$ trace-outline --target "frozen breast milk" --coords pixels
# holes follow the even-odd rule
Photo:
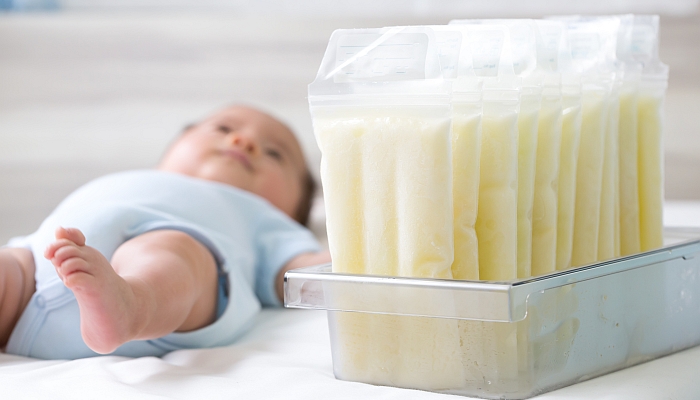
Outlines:
[[[607,106],[607,118],[605,138],[605,144],[602,179],[600,215],[597,260],[605,260],[614,258],[619,252],[619,177],[618,172],[619,166],[618,162],[619,158],[618,144],[619,109],[620,105],[618,89],[614,88],[609,98]]]
[[[638,129],[637,106],[637,92],[636,87],[623,87],[620,98],[619,150],[620,171],[619,175],[620,207],[620,234],[621,256],[629,255],[641,251],[640,237],[638,175],[638,142],[637,133]]]
[[[663,226],[662,208],[663,204],[663,149],[662,145],[663,123],[663,107],[669,72],[668,66],[662,63],[658,57],[659,37],[659,17],[650,15],[634,16],[632,41],[633,57],[642,64],[642,69],[637,110],[638,154],[638,180],[640,219],[640,244],[642,252],[663,246],[662,234]]]
[[[450,278],[453,258],[452,237],[451,149],[449,120],[422,118],[409,115],[377,115],[377,110],[365,109],[362,116],[333,119],[315,118],[314,126],[323,154],[322,179],[330,184],[323,189],[327,194],[326,203],[330,214],[338,209],[338,214],[329,215],[328,227],[332,259],[352,261],[346,267],[345,262],[333,263],[338,272],[362,271],[369,274],[445,278]]]
[[[479,258],[478,241],[475,227],[477,216],[479,193],[482,116],[483,112],[481,86],[473,71],[471,56],[465,50],[471,43],[461,29],[445,26],[434,26],[442,68],[443,77],[450,80],[452,87],[451,103],[452,111],[452,177],[453,207],[454,259],[451,270],[453,279],[479,280]]]
[[[464,375],[461,356],[459,351],[460,339],[457,328],[458,321],[454,320],[357,313],[333,312],[329,314],[329,324],[334,327],[331,334],[336,336],[337,345],[332,349],[334,361],[334,371],[339,379],[385,385],[431,390],[445,390],[464,387]]]
[[[479,277],[483,280],[509,280],[517,277],[517,182],[518,175],[517,166],[518,145],[517,115],[515,107],[485,101],[482,130],[482,139],[479,194],[479,204],[476,228],[479,245]]]
[[[600,202],[602,190],[602,179],[607,120],[607,92],[603,90],[584,90],[582,97],[582,118],[576,181],[576,192],[574,230],[572,253],[572,266],[578,266],[595,262],[598,254],[598,235],[600,219]]]
[[[322,176],[329,215],[327,225],[334,271],[381,275],[444,278],[450,278],[453,259],[450,125],[447,119],[422,118],[414,113],[393,116],[391,112],[378,116],[378,110],[366,109],[358,112],[359,116],[333,119],[315,118],[314,126],[323,154]],[[462,374],[458,348],[459,344],[457,321],[415,319],[353,313],[338,313],[336,321],[341,347],[333,351],[342,366],[342,378],[346,379],[432,390],[461,386]],[[405,300],[423,302],[427,300],[411,298]]]
[[[662,114],[663,96],[643,93],[639,96],[638,107],[638,157],[640,221],[640,228],[641,250],[646,251],[663,246],[663,166],[662,139]]]
[[[546,88],[543,94],[538,127],[538,140],[534,205],[533,210],[532,275],[536,276],[555,271],[556,267],[558,202],[559,164],[561,148],[562,120],[562,102],[560,88]]]
[[[522,279],[531,276],[531,268],[533,244],[532,240],[533,232],[533,212],[535,180],[535,168],[538,139],[538,119],[540,111],[541,97],[541,88],[521,92],[520,107],[518,118],[518,167],[517,232],[517,276]]]
[[[359,224],[349,227],[344,218],[340,219],[344,226],[334,224],[333,218],[328,218],[329,243],[333,260],[359,253],[363,256],[348,268],[366,274],[450,278],[453,253],[452,242],[452,208],[449,125],[447,120],[421,118],[410,115],[373,117],[376,111],[367,109],[362,117],[331,121],[315,120],[314,125],[322,146],[324,161],[324,182],[336,182],[325,189],[330,203],[326,206],[343,208],[340,214],[348,212],[350,207],[359,205],[359,209],[351,211],[350,215],[361,215]],[[341,377],[345,379],[433,390],[463,386],[457,321],[348,313],[338,313],[336,321],[341,347],[333,351],[342,369]],[[358,173],[361,186],[351,195],[347,193],[348,179]],[[359,148],[359,162],[350,168],[343,154]],[[406,301],[430,301],[407,297]],[[333,192],[340,193],[338,197],[331,197]],[[339,262],[338,271],[346,264]],[[337,204],[330,199],[341,200]]]
[[[562,130],[558,193],[557,242],[557,257],[556,270],[563,270],[572,267],[572,255],[575,213],[576,186],[577,166],[578,162],[580,133],[582,120],[581,115],[581,100],[580,91],[572,93],[564,93],[563,100],[563,107]]]
[[[454,261],[451,268],[453,279],[479,280],[478,242],[475,227],[478,207],[481,139],[481,103],[476,103],[454,105],[454,114],[452,124],[452,166],[454,221]]]
[[[469,66],[481,81],[483,90],[483,106],[480,159],[480,168],[478,210],[475,228],[478,240],[479,280],[495,280],[516,279],[518,271],[517,259],[518,243],[518,117],[520,96],[511,59],[510,33],[505,26],[495,25],[463,26],[463,33],[465,41],[469,46],[471,57],[468,61]]]
[[[615,188],[616,154],[614,148],[609,148],[607,141],[616,139],[608,135],[609,127],[617,129],[611,121],[615,116],[610,113],[613,85],[617,70],[616,61],[617,34],[620,23],[619,18],[605,17],[598,18],[572,16],[561,18],[567,25],[567,38],[571,53],[572,68],[581,76],[582,90],[582,119],[576,175],[576,192],[574,226],[572,253],[572,267],[593,263],[598,260],[601,220],[601,201],[605,198],[604,220],[603,228],[611,227],[615,231],[615,221],[608,220],[615,217]],[[613,252],[616,246],[613,232],[605,242],[606,247],[610,241]],[[607,186],[603,189],[604,175]],[[606,165],[606,158],[610,159]]]
[[[619,235],[620,247],[619,255],[628,255],[640,252],[641,248],[640,239],[639,210],[638,169],[638,132],[637,103],[642,67],[642,63],[637,59],[639,50],[646,47],[640,44],[636,38],[634,26],[635,17],[630,15],[621,16],[621,26],[618,32],[617,59],[621,61],[623,72],[619,98],[619,119],[618,132],[619,172],[618,176],[619,184],[619,221],[620,231]]]
[[[321,173],[327,211],[327,231],[334,272],[450,279],[455,258],[454,239],[475,239],[473,232],[476,215],[476,191],[458,193],[460,226],[465,228],[456,235],[453,201],[453,156],[462,164],[456,178],[475,186],[474,179],[478,179],[478,115],[461,114],[452,121],[452,112],[439,67],[433,32],[430,28],[406,27],[374,30],[341,30],[334,33],[317,79],[310,87],[310,100],[315,135],[322,153]],[[341,344],[333,349],[335,374],[342,379],[431,390],[446,389],[463,386],[460,344],[457,321],[340,312],[331,314],[334,319],[334,334]],[[401,301],[435,308],[455,306],[450,299],[407,297]],[[454,268],[467,277],[478,267],[467,253]],[[335,293],[334,296],[354,296],[358,293]],[[457,134],[452,136],[452,122]]]

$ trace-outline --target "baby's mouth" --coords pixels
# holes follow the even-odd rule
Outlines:
[[[240,162],[249,172],[253,172],[254,170],[253,166],[248,157],[245,153],[235,149],[226,149],[221,152],[226,156],[232,158]]]

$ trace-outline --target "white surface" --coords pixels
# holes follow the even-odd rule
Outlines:
[[[463,397],[340,381],[333,376],[329,337],[325,311],[266,309],[257,318],[252,330],[234,345],[225,348],[177,351],[160,358],[149,357],[134,359],[110,356],[70,361],[42,361],[0,354],[0,398],[102,399],[115,398],[143,399],[160,398],[189,399],[198,398],[219,399],[248,398],[263,399],[358,399],[362,398],[385,399],[401,398],[422,399],[459,399]],[[679,353],[535,397],[548,400],[599,399],[613,400],[628,399],[642,400],[649,399],[695,400],[700,398],[700,380],[696,377],[700,368],[700,346]],[[665,214],[667,221],[675,225],[700,226],[700,202],[669,202]]]
[[[3,399],[36,398],[67,399],[149,399],[162,398],[185,399],[365,399],[464,399],[464,397],[378,386],[336,380],[333,375],[326,315],[323,311],[268,309],[258,316],[255,326],[240,342],[227,348],[176,351],[160,359],[151,357],[133,359],[111,356],[71,361],[41,361],[0,354],[0,386]],[[700,398],[700,380],[696,379],[700,366],[700,346],[692,349],[536,397],[549,400],[596,399],[657,399],[694,400]]]

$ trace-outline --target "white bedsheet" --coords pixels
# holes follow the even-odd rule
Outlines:
[[[0,358],[0,399],[40,398],[45,399],[274,399],[444,399],[461,397],[335,380],[333,375],[328,332],[325,311],[266,309],[258,316],[255,326],[241,341],[229,347],[214,349],[176,351],[160,359],[152,357],[133,359],[110,356],[70,361],[42,361],[2,354]],[[700,346],[673,355],[536,397],[536,399],[654,399],[695,400],[700,398]]]
[[[335,380],[333,374],[326,314],[322,311],[266,309],[257,317],[253,329],[236,344],[224,348],[176,351],[161,358],[150,357],[135,359],[110,356],[70,361],[45,361],[0,354],[0,400],[33,398],[52,399],[200,399],[359,399],[363,398],[382,399],[465,399],[461,397]],[[700,400],[700,346],[679,353],[535,397],[548,400],[599,399],[651,399]],[[669,203],[665,217],[667,225],[700,226],[700,203]]]

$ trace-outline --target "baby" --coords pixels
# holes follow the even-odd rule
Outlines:
[[[244,332],[262,305],[280,305],[285,270],[331,261],[328,252],[322,251],[310,232],[302,226],[308,217],[314,186],[301,149],[292,132],[283,123],[255,109],[238,106],[227,108],[192,126],[169,148],[157,169],[112,174],[89,183],[66,198],[33,235],[14,239],[0,251],[0,344],[8,353],[47,359],[90,357],[97,353],[130,356],[159,356],[176,349],[228,345]]]

